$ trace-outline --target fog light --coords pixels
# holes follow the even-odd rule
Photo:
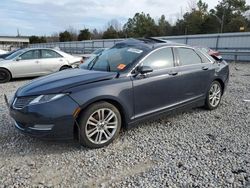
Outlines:
[[[36,130],[46,131],[53,130],[51,129],[55,126],[52,124],[37,124],[32,127],[28,127],[31,129]]]

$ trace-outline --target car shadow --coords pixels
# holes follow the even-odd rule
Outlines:
[[[14,82],[27,81],[32,80],[37,78],[39,77],[25,77],[23,78],[15,78],[10,80],[10,82]]]

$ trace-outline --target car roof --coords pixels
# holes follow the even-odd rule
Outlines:
[[[36,47],[32,48],[28,47],[30,48],[23,48],[22,50],[26,51],[31,50],[44,50],[42,49],[47,50],[61,51],[54,48],[42,48]]]
[[[192,48],[194,47],[185,44],[177,43],[171,41],[158,39],[156,38],[139,38],[137,39],[132,38],[125,40],[116,44],[115,46],[123,45],[124,46],[133,46],[138,47],[145,48],[149,50],[151,50],[165,46],[169,46],[170,47],[175,46],[184,47],[188,47]]]

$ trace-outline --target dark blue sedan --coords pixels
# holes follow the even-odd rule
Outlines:
[[[26,134],[37,137],[49,139],[68,139],[77,138],[82,145],[92,148],[97,148],[105,146],[112,142],[118,135],[122,127],[127,128],[132,126],[140,121],[160,114],[174,112],[180,109],[198,107],[203,106],[208,109],[212,110],[218,107],[228,82],[229,76],[229,70],[228,65],[225,61],[221,62],[217,62],[207,54],[195,48],[180,44],[168,43],[151,39],[130,39],[117,44],[112,48],[105,51],[78,69],[67,70],[37,79],[26,85],[18,89],[13,98],[9,103],[10,109],[10,115],[14,118],[16,128]]]

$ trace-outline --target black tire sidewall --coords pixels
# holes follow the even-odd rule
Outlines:
[[[222,88],[221,84],[217,81],[213,81],[209,88],[207,92],[205,104],[205,107],[210,110],[214,110],[214,109],[218,108],[218,105],[219,106],[221,102],[222,92]],[[210,104],[209,98],[209,94],[211,87],[215,84],[217,84],[220,88],[221,93],[220,100],[217,106],[216,105],[215,107]]]
[[[0,80],[0,83],[5,83],[10,81],[11,79],[11,75],[8,70],[0,68],[0,73],[3,72],[7,75],[5,79],[4,80]]]
[[[98,102],[91,105],[82,113],[81,114],[79,120],[79,136],[80,136],[79,140],[80,144],[86,147],[91,148],[100,148],[108,145],[118,136],[121,129],[121,125],[122,121],[121,120],[121,116],[119,110],[113,105],[107,102]],[[97,110],[101,108],[106,108],[110,109],[116,114],[118,121],[118,126],[116,132],[112,138],[107,142],[103,144],[95,144],[90,141],[87,137],[85,130],[86,125],[88,118]]]
[[[59,71],[64,71],[62,70],[70,69],[70,67],[65,65],[61,67]]]

